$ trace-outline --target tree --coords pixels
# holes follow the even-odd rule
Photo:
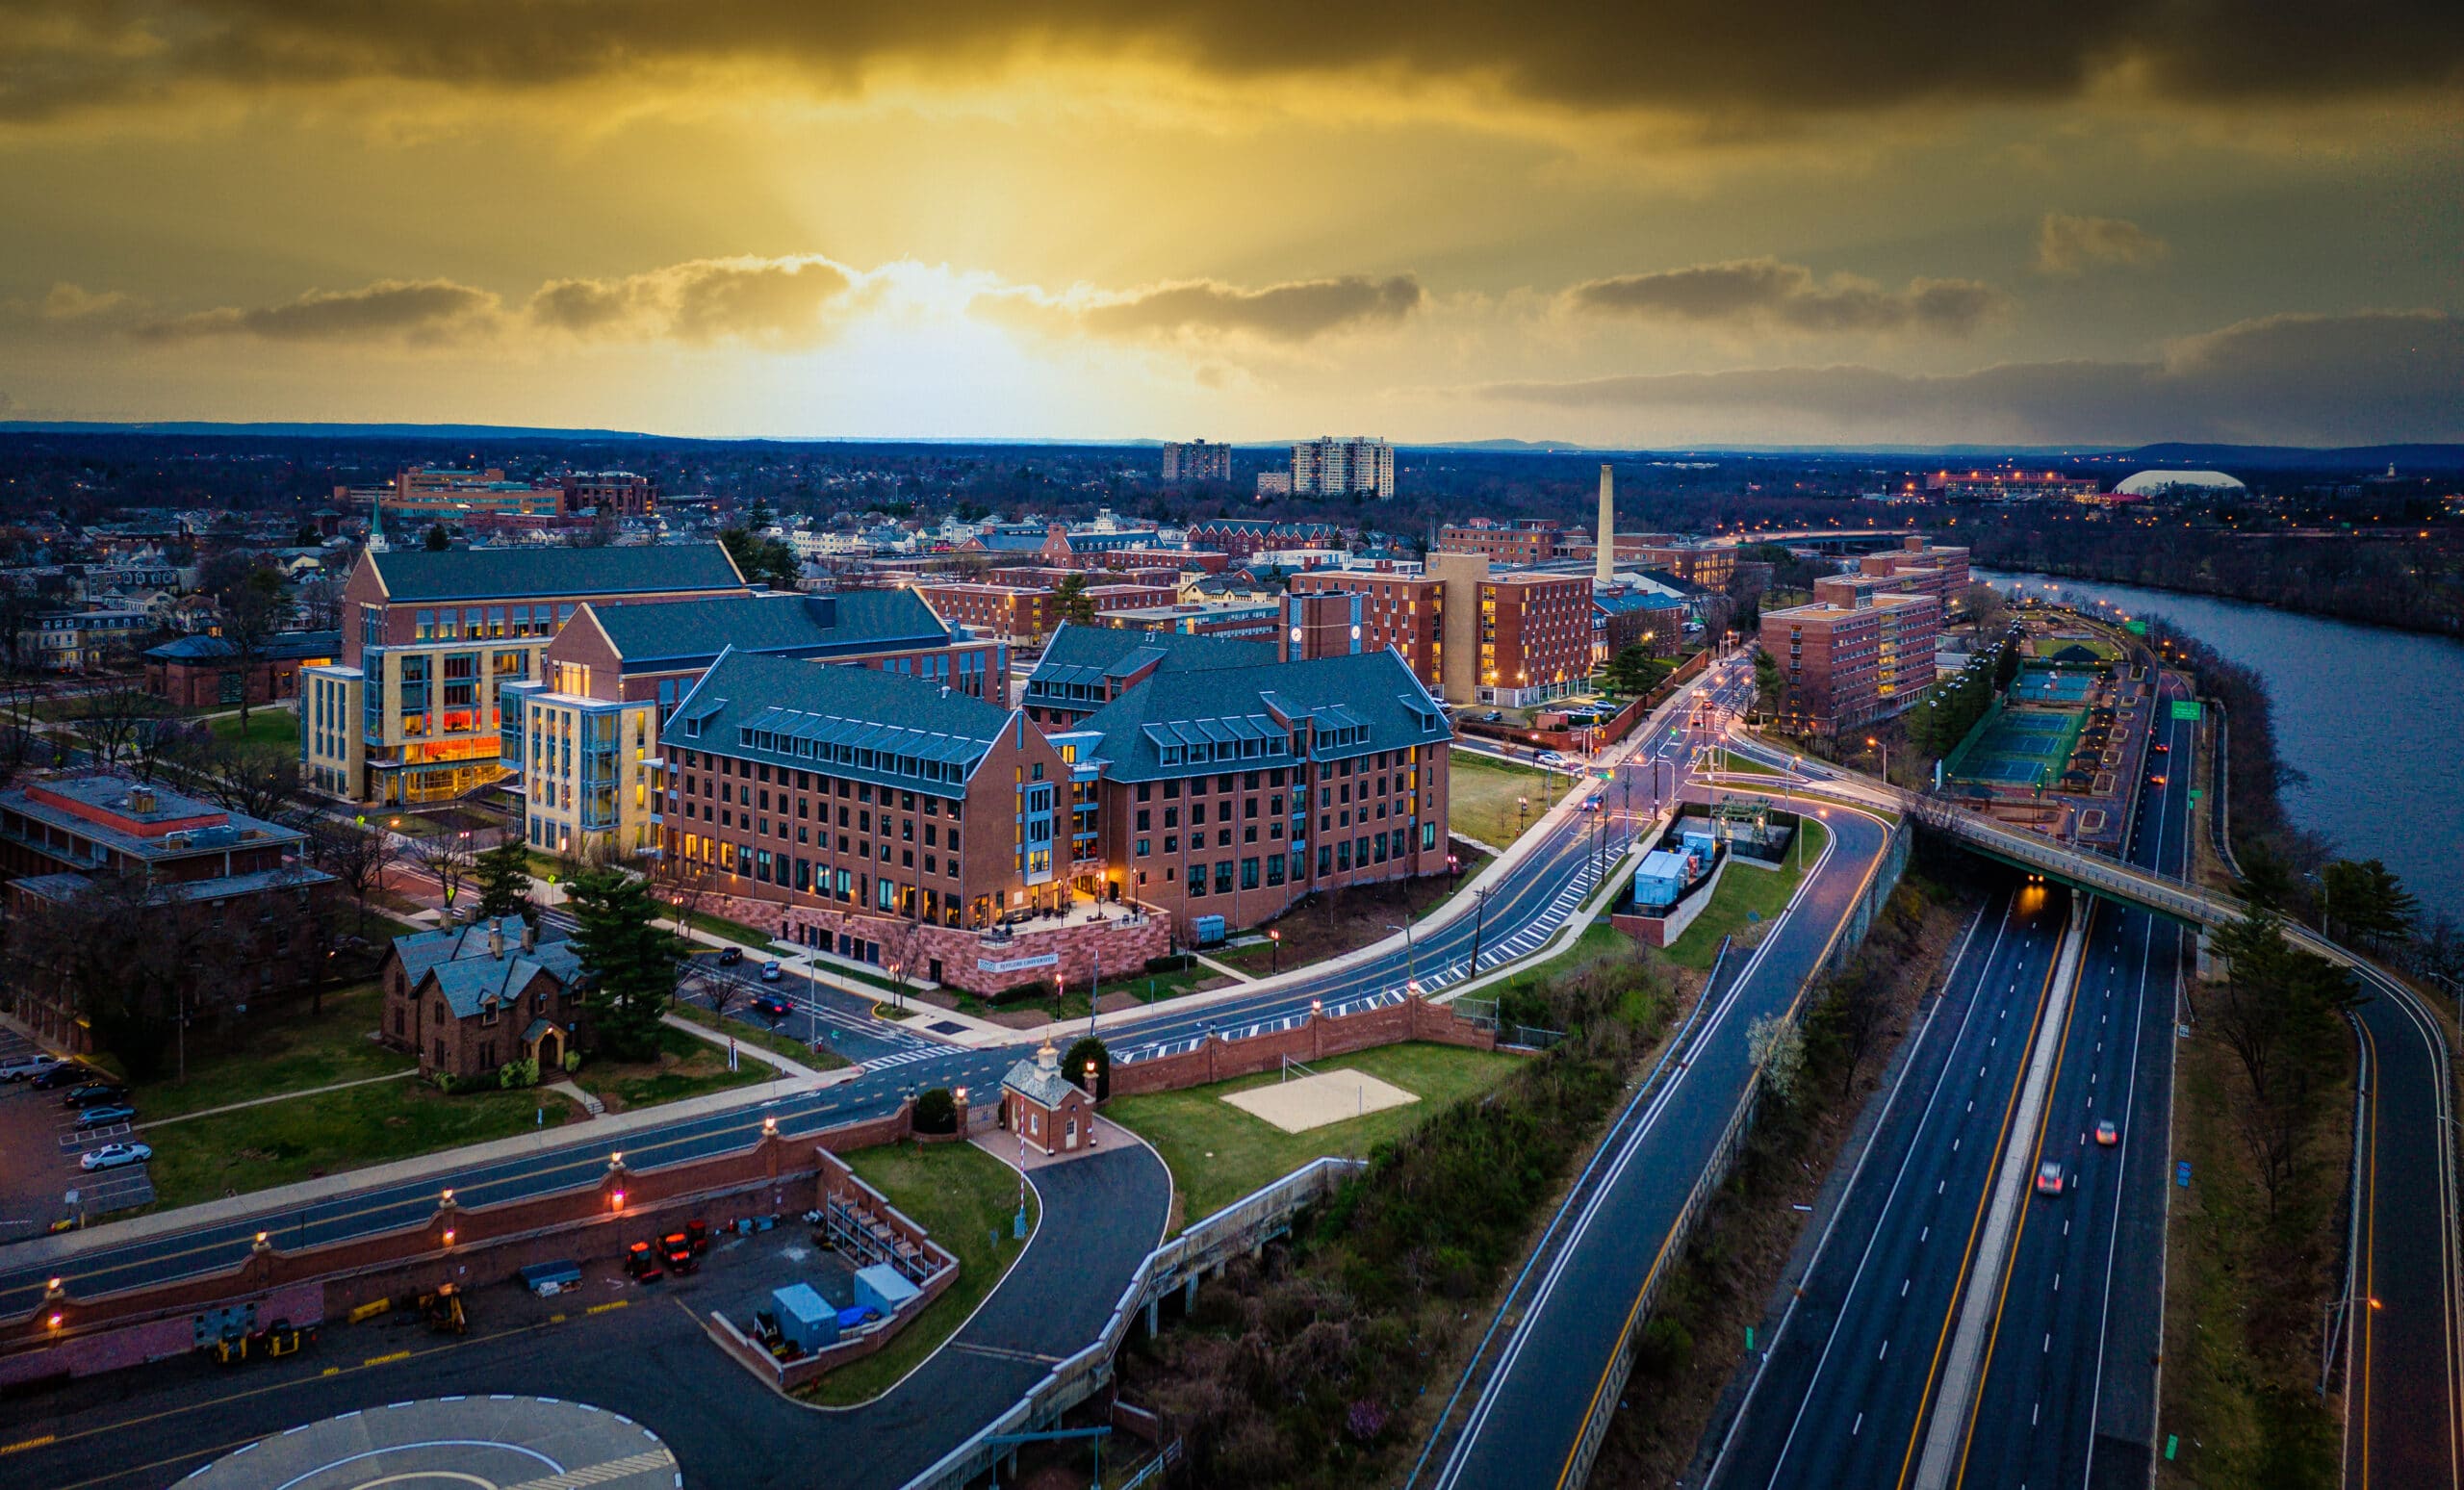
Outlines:
[[[475,863],[464,840],[455,835],[440,832],[429,835],[409,837],[405,845],[404,858],[421,871],[437,881],[445,911],[450,917],[454,900],[471,874]]]
[[[708,890],[709,876],[706,867],[680,855],[666,855],[654,861],[652,871],[654,897],[673,909],[672,920],[679,938],[683,939]]]
[[[2317,1117],[2315,1092],[2337,1048],[2338,1021],[2364,997],[2350,972],[2284,941],[2279,918],[2261,911],[2214,933],[2215,948],[2229,961],[2227,976],[2207,1002],[2206,1019],[2234,1053],[2246,1080],[2235,1095],[2234,1124],[2259,1169],[2272,1215],[2282,1190],[2297,1177],[2304,1137]]]
[[[443,523],[439,522],[431,527],[425,535],[424,547],[427,552],[449,552],[451,546],[450,532]]]
[[[1062,579],[1055,589],[1055,611],[1058,619],[1082,626],[1093,625],[1097,614],[1095,602],[1090,594],[1086,577],[1082,574],[1074,573]]]
[[[220,638],[232,648],[231,659],[241,673],[239,708],[244,733],[249,714],[249,685],[256,668],[262,663],[269,639],[280,629],[285,607],[281,574],[270,564],[254,563],[233,576],[214,594],[220,619]]]
[[[1758,693],[1756,706],[1758,712],[1767,717],[1776,715],[1782,707],[1784,685],[1779,667],[1769,653],[1758,649],[1753,659]]]
[[[1607,671],[1610,682],[1621,693],[1632,697],[1644,696],[1664,678],[1670,669],[1656,658],[1646,645],[1637,641],[1622,649],[1611,658]]]
[[[1783,1105],[1792,1101],[1805,1060],[1804,1031],[1795,1020],[1782,1015],[1757,1016],[1748,1026],[1749,1060],[1759,1069],[1762,1088]]]
[[[2400,881],[2377,859],[2363,861],[2338,861],[2326,865],[2322,875],[2327,918],[2374,946],[2404,940],[2411,935],[2420,912],[2419,900],[2401,886]]]
[[[1081,1038],[1070,1046],[1060,1066],[1061,1074],[1073,1084],[1083,1086],[1088,1063],[1094,1063],[1096,1069],[1095,1096],[1098,1103],[1109,1096],[1111,1057],[1108,1049],[1097,1037],[1087,1036]]]
[[[201,744],[192,760],[192,777],[205,795],[229,811],[277,823],[286,823],[298,814],[302,790],[299,758],[295,751],[263,741],[212,738]]]
[[[356,907],[355,935],[365,935],[368,897],[383,881],[386,870],[400,860],[400,851],[394,835],[382,830],[320,818],[309,830],[308,855],[313,865],[331,875],[352,898]]]
[[[2007,627],[2010,617],[2008,604],[1998,590],[1989,583],[1978,581],[1970,584],[1961,591],[1954,604],[1956,608],[1978,626],[1982,635],[1997,635]]]
[[[202,1015],[218,1015],[239,991],[251,988],[249,937],[255,922],[234,920],[218,904],[178,897],[136,875],[92,879],[65,897],[34,901],[13,928],[10,953],[14,982],[61,992],[91,1029],[97,1043],[119,1059],[131,1077],[144,1081],[172,1067],[185,1076],[185,1027]]]
[[[644,882],[616,869],[590,869],[567,886],[567,908],[578,926],[572,941],[579,961],[592,1035],[600,1046],[618,1059],[647,1059],[656,1054],[661,1015],[671,1000],[679,977],[672,937],[653,924],[657,909]]]
[[[508,835],[495,846],[476,857],[474,879],[479,892],[478,914],[492,920],[519,913],[526,920],[535,920],[536,911],[530,900],[531,886],[526,848],[522,839]]]
[[[2259,837],[2237,849],[2235,857],[2242,870],[2242,878],[2235,883],[2235,893],[2253,909],[2280,912],[2294,897],[2297,886],[2293,868],[2266,837]]]
[[[799,586],[802,567],[791,547],[783,540],[762,536],[757,527],[729,527],[720,532],[720,540],[749,583],[767,583],[774,589],[794,590]],[[766,512],[766,508],[756,507],[757,519]]]
[[[949,1088],[937,1087],[926,1090],[917,1096],[911,1119],[913,1130],[920,1134],[950,1134],[957,1130],[957,1116],[955,1098]]]
[[[116,678],[96,685],[83,697],[77,725],[98,763],[109,765],[116,762],[134,744],[141,722],[161,713],[160,705],[134,681]]]

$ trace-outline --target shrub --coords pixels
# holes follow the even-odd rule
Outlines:
[[[917,1097],[911,1118],[911,1124],[914,1132],[929,1134],[950,1134],[957,1130],[957,1116],[955,1099],[950,1090],[937,1087],[926,1090]]]
[[[456,1082],[451,1072],[439,1071],[432,1077],[436,1089],[441,1092],[449,1094],[455,1090]]]
[[[577,1071],[582,1063],[582,1057],[578,1050],[567,1050],[562,1059],[562,1067],[565,1072],[570,1073]]]
[[[525,1058],[506,1062],[498,1070],[498,1084],[501,1090],[514,1090],[535,1086],[541,1076],[537,1060]]]

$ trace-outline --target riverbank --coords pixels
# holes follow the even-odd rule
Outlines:
[[[2288,613],[2453,639],[2464,638],[2464,606],[2455,573],[2438,568],[2445,553],[2391,540],[2364,545],[2353,539],[2285,540],[2195,529],[2166,534],[2165,543],[2135,551],[2108,543],[2088,552],[2072,552],[2039,541],[2052,535],[1980,532],[1968,538],[1975,565],[2253,604]]]

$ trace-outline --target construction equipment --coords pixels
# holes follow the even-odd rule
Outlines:
[[[250,1343],[266,1356],[275,1358],[296,1352],[305,1345],[314,1342],[316,1335],[315,1326],[295,1326],[288,1319],[276,1320],[249,1339]]]
[[[699,1261],[686,1232],[680,1231],[661,1237],[659,1248],[661,1259],[668,1272],[680,1275],[698,1271]]]
[[[638,1283],[647,1284],[665,1276],[659,1255],[649,1242],[636,1242],[629,1246],[626,1256],[626,1272]]]
[[[423,1318],[432,1330],[459,1335],[467,1332],[468,1323],[461,1290],[454,1283],[442,1283],[434,1292],[420,1296],[418,1302]]]

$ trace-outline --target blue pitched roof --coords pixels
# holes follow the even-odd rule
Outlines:
[[[569,987],[580,975],[580,959],[570,940],[560,936],[526,950],[520,943],[525,922],[518,916],[506,916],[496,923],[504,944],[504,958],[493,957],[487,923],[436,928],[396,938],[392,954],[403,963],[407,988],[418,989],[432,970],[440,973],[440,986],[458,1016],[478,1013],[481,1001],[491,990],[507,999],[530,980],[530,969],[513,977],[509,965],[520,963],[527,969],[545,968]]]
[[[765,656],[732,650],[724,652],[677,708],[660,734],[670,748],[707,751],[943,796],[962,795],[965,784],[1013,717],[1013,712],[926,680],[860,666]]]
[[[1399,657],[1384,650],[1303,661],[1174,673],[1160,672],[1085,720],[1069,732],[1100,734],[1100,744],[1079,758],[1100,759],[1105,778],[1132,782],[1184,777],[1233,768],[1298,764],[1291,743],[1298,725],[1314,726],[1309,759],[1326,760],[1449,741],[1453,732],[1441,708]]]
[[[721,544],[700,544],[584,548],[548,547],[453,550],[438,552],[411,550],[365,552],[362,560],[374,566],[393,603],[637,594],[667,592],[741,590],[746,583]]]
[[[953,633],[911,590],[866,590],[815,595],[766,593],[592,606],[594,617],[631,672],[707,665],[725,650],[797,657],[818,657],[901,647],[947,646]]]
[[[1065,623],[1054,630],[1026,686],[1026,697],[1067,700],[1062,691],[1071,685],[1099,686],[1109,680],[1130,677],[1152,661],[1164,673],[1262,665],[1274,662],[1277,651],[1271,643],[1167,631],[1157,632],[1135,629],[1083,626]]]
[[[340,649],[339,631],[295,631],[277,633],[265,639],[259,653],[261,659],[282,659],[338,655]],[[225,659],[238,654],[237,645],[224,637],[192,634],[149,649],[142,655],[147,660],[202,662]]]

